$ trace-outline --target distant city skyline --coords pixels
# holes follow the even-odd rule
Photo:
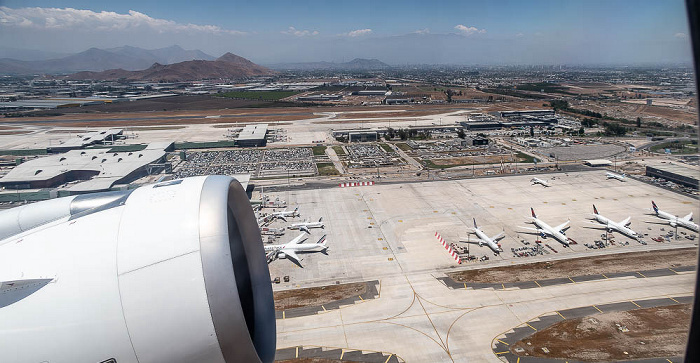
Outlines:
[[[198,49],[217,57],[229,51],[261,64],[326,61],[341,62],[357,58],[375,58],[392,65],[417,64],[496,65],[541,64],[651,64],[688,63],[692,62],[684,1],[442,1],[438,2],[396,1],[373,2],[271,1],[261,3],[230,1],[107,2],[99,1],[24,1],[8,0],[0,5],[0,50],[14,48],[59,53],[76,53],[92,47],[107,48],[129,45],[150,49],[179,45],[186,49]]]

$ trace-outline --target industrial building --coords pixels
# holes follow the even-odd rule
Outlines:
[[[348,133],[348,138],[349,142],[374,142],[378,140],[378,131],[354,131]]]
[[[486,138],[478,136],[474,136],[472,137],[467,137],[461,142],[463,147],[464,146],[486,146],[489,144],[489,140]]]
[[[57,187],[63,184],[80,181],[65,189],[70,193],[82,193],[109,190],[116,184],[126,184],[147,174],[155,168],[164,166],[167,145],[163,143],[150,144],[145,150],[129,152],[111,152],[107,149],[95,149],[73,150],[60,154],[37,158],[18,165],[7,174],[0,179],[0,186],[11,189],[32,189]]]
[[[268,124],[256,124],[252,125],[246,125],[235,140],[237,146],[244,147],[261,147],[266,145],[266,137],[268,130]]]
[[[699,184],[698,181],[698,171],[690,168],[675,164],[668,163],[667,164],[651,166],[647,165],[646,168],[646,176],[663,179],[681,185],[692,188],[698,189]]]

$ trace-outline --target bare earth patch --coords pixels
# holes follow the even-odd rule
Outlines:
[[[517,354],[551,358],[573,359],[591,362],[680,356],[684,354],[691,314],[690,304],[684,304],[619,312],[614,312],[567,320],[557,323],[518,342],[510,348],[514,353],[516,348],[521,348],[525,351]],[[626,333],[621,331],[617,324],[627,329]],[[549,353],[542,351],[545,346]]]
[[[637,252],[570,259],[492,268],[471,270],[449,273],[449,277],[458,282],[501,283],[540,280],[554,278],[564,278],[572,276],[594,275],[666,268],[695,265],[697,262],[696,255],[698,251],[694,248],[679,249],[659,251]]]
[[[319,306],[331,302],[344,299],[353,296],[359,296],[366,292],[367,288],[366,283],[361,282],[359,283],[351,283],[310,288],[287,290],[274,292],[275,310],[279,311],[294,308],[309,306]]]

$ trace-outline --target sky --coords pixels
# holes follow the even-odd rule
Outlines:
[[[691,55],[684,1],[680,0],[647,1],[643,0],[573,0],[505,1],[492,0],[430,1],[395,0],[373,1],[207,1],[172,0],[168,1],[67,1],[0,0],[0,49],[27,49],[58,53],[75,53],[92,47],[109,48],[127,45],[151,49],[179,45],[186,49],[199,49],[216,57],[230,51],[261,64],[323,61],[342,62],[358,58],[375,58],[392,65],[431,64],[497,65],[506,64],[608,64],[691,63]]]

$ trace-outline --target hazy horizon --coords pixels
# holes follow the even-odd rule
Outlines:
[[[0,9],[0,50],[13,48],[57,54],[77,53],[93,47],[105,49],[128,45],[148,49],[165,48],[176,44],[187,50],[197,49],[215,57],[230,52],[265,65],[307,62],[346,62],[356,58],[377,59],[390,65],[615,65],[692,64],[692,58],[683,1],[617,1],[613,2],[595,1],[500,1],[496,2],[448,1],[434,3],[391,1],[379,4],[359,0],[350,4],[304,1],[293,3],[268,1],[264,5],[241,2],[199,2],[173,1],[164,6],[147,2],[126,1],[120,2],[54,1],[51,8],[41,6],[41,1],[4,1]]]

